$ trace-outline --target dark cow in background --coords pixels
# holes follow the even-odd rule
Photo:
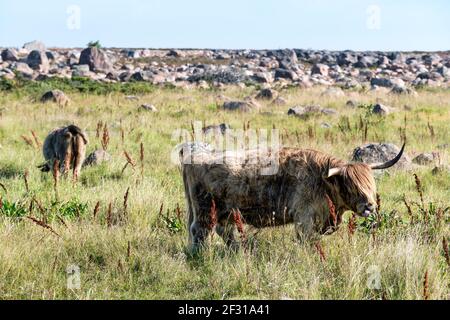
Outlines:
[[[74,125],[69,125],[69,126],[57,128],[51,131],[46,138],[43,145],[43,154],[46,162],[38,167],[44,172],[48,172],[53,168],[55,161],[59,161],[59,170],[65,175],[71,167],[73,170],[73,177],[76,181],[80,173],[81,167],[85,158],[86,148],[88,141],[87,135],[78,127]]]

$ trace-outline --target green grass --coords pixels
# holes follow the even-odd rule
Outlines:
[[[442,239],[449,236],[449,219],[450,175],[447,171],[434,176],[431,172],[433,166],[416,166],[410,172],[393,169],[376,178],[381,198],[381,224],[374,234],[369,222],[358,218],[356,232],[351,237],[347,225],[351,214],[346,212],[342,226],[335,234],[323,237],[321,243],[326,259],[322,260],[315,246],[297,243],[291,226],[263,230],[257,233],[248,229],[249,249],[230,252],[216,234],[203,254],[194,257],[186,254],[187,235],[184,195],[179,168],[170,162],[170,152],[178,142],[171,139],[173,131],[179,127],[190,131],[191,121],[202,121],[208,124],[228,123],[235,129],[250,121],[250,128],[281,129],[284,145],[317,148],[348,160],[354,147],[363,144],[363,130],[359,126],[360,118],[368,123],[367,141],[401,143],[400,128],[405,130],[407,141],[406,151],[411,156],[421,152],[439,151],[442,164],[448,164],[449,149],[437,150],[435,146],[450,142],[450,92],[421,90],[416,98],[347,91],[345,98],[320,97],[321,88],[305,90],[290,88],[280,92],[288,101],[288,106],[274,106],[262,101],[262,112],[242,114],[220,110],[217,95],[222,94],[239,100],[255,92],[253,88],[228,87],[222,91],[189,89],[161,88],[138,83],[108,85],[86,81],[53,80],[41,82],[1,82],[0,111],[0,182],[7,190],[0,189],[3,206],[0,213],[0,299],[171,299],[175,298],[206,299],[254,298],[259,299],[422,299],[424,272],[429,274],[429,294],[431,299],[450,299],[450,273],[443,254]],[[74,123],[87,130],[90,140],[88,152],[101,148],[100,139],[95,137],[98,120],[108,124],[110,135],[108,151],[113,157],[108,164],[83,169],[79,182],[75,185],[68,179],[61,179],[55,195],[51,174],[43,174],[35,167],[44,161],[40,149],[26,144],[21,137],[34,131],[42,142],[48,132],[56,126]],[[338,109],[339,116],[320,116],[302,120],[286,115],[288,108],[296,104],[313,104]],[[368,106],[379,98],[397,110],[383,120],[367,113],[364,108],[348,109],[344,103],[350,98]],[[67,107],[36,102],[39,95],[51,88],[63,89],[73,102]],[[68,289],[66,267],[74,264],[81,268],[81,289]],[[417,173],[422,182],[425,204],[422,209],[412,173]],[[129,165],[122,174],[125,149],[138,164],[134,170]],[[154,113],[138,111],[140,103],[153,103],[160,112]],[[30,215],[47,223],[58,235],[22,216]],[[144,176],[140,174],[139,143],[144,142]],[[373,289],[366,283],[379,272],[381,289]],[[138,102],[125,99],[126,94],[139,94]],[[123,205],[126,188],[130,188],[126,211]],[[403,202],[404,196],[412,209],[412,218]],[[322,122],[333,124],[329,130],[319,126]],[[94,219],[93,212],[98,201],[101,207]],[[412,111],[403,111],[406,104],[413,107]],[[27,170],[28,191],[23,178]],[[434,135],[430,134],[428,123],[433,126]],[[439,210],[443,211],[443,218],[436,218]],[[120,128],[125,132],[123,143]],[[349,122],[350,129],[342,129]],[[424,211],[430,219],[424,219]]]

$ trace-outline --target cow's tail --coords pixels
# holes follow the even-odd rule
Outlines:
[[[73,125],[68,127],[69,132],[71,132],[73,136],[72,139],[73,161],[73,174],[74,180],[77,180],[81,170],[81,168],[85,158],[86,147],[85,147],[88,142],[87,136],[85,134],[81,129]]]
[[[69,125],[67,128],[70,133],[74,136],[80,136],[83,140],[84,144],[88,144],[88,139],[85,133],[78,127],[74,125]]]

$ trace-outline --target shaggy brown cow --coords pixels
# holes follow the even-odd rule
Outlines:
[[[59,170],[65,175],[72,166],[73,169],[73,176],[74,180],[77,180],[85,157],[86,149],[86,145],[88,141],[87,135],[78,127],[74,125],[68,125],[70,126],[57,128],[50,132],[46,138],[43,145],[43,154],[46,161],[47,162],[37,167],[44,172],[50,171],[53,167],[54,161],[59,160]]]
[[[276,173],[269,175],[260,174],[262,156],[252,151],[241,154],[217,154],[204,149],[186,155],[181,152],[182,160],[182,170],[188,213],[189,243],[192,249],[199,248],[213,228],[211,218],[216,221],[215,229],[228,245],[235,246],[239,244],[235,239],[235,226],[230,214],[233,210],[240,210],[245,223],[258,227],[274,226],[295,223],[296,234],[300,240],[310,240],[317,235],[332,232],[335,226],[331,218],[327,198],[331,199],[335,207],[338,225],[345,210],[351,210],[365,218],[376,211],[376,185],[372,173],[372,169],[384,169],[392,166],[401,158],[405,145],[394,159],[381,164],[349,163],[318,151],[286,148],[276,151],[278,167]],[[214,203],[216,216],[211,217],[210,211]]]

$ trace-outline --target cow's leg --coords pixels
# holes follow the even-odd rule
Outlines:
[[[189,231],[190,249],[195,252],[203,247],[205,241],[208,237],[211,231],[205,224],[205,223],[195,218],[190,226]]]
[[[218,235],[222,238],[228,247],[234,250],[236,250],[240,247],[239,241],[236,240],[236,228],[234,224],[224,222],[226,223],[219,223],[216,227],[216,231]]]
[[[189,197],[188,201],[189,211],[189,246],[191,250],[196,251],[201,248],[211,232],[209,217],[209,213],[211,204],[211,196],[203,189],[201,185],[197,185],[193,188],[189,187],[188,189]]]

